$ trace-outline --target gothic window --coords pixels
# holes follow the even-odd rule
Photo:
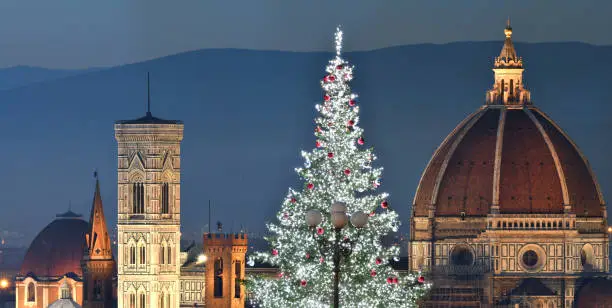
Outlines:
[[[144,245],[139,247],[139,264],[143,265],[146,264],[146,247]]]
[[[132,212],[135,214],[143,214],[144,212],[144,187],[143,183],[137,182],[139,183],[133,183],[132,186]]]
[[[172,264],[172,249],[170,245],[169,244],[166,248],[167,256],[166,260],[166,264]]]
[[[93,299],[96,300],[101,300],[102,298],[102,284],[100,280],[96,280],[94,281],[93,294]]]
[[[136,264],[136,249],[135,245],[131,244],[129,248],[129,264],[134,265]]]
[[[162,184],[161,197],[161,213],[164,214],[168,214],[169,212],[169,185],[168,183],[164,183]]]
[[[129,308],[136,308],[136,294],[132,294],[134,293],[130,294],[129,295]]]
[[[160,295],[160,308],[166,308],[165,304],[164,306],[165,302],[165,296],[163,291]]]
[[[217,297],[222,297],[223,295],[223,261],[220,257],[215,261],[214,266],[215,273],[214,284],[214,296]]]
[[[27,287],[27,301],[30,302],[34,302],[36,301],[35,286],[33,282],[30,282]]]
[[[166,264],[168,263],[166,258],[167,254],[166,252],[167,248],[167,245],[164,241],[161,245],[160,252],[160,264]]]
[[[141,293],[139,297],[139,308],[146,308],[146,295],[143,293]]]
[[[235,290],[235,298],[240,298],[241,296],[241,290],[240,286],[241,276],[241,262],[239,261],[235,261],[235,286],[234,284]]]

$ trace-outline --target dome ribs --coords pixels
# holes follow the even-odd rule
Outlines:
[[[572,207],[571,211],[578,216],[599,217],[603,216],[602,207],[605,204],[597,182],[587,160],[583,156],[578,148],[556,124],[541,111],[534,108],[532,113],[549,137],[556,151],[563,170],[569,196],[569,202]]]
[[[500,200],[500,210],[501,214],[556,213],[563,213],[563,198],[561,184],[553,157],[542,135],[536,125],[523,110],[507,110],[503,138],[503,147],[501,156],[499,196]]]
[[[462,131],[467,124],[476,116],[478,116],[482,111],[478,110],[467,117],[460,123],[456,127],[445,139],[440,146],[435,152],[425,169],[421,177],[415,196],[413,203],[413,215],[419,217],[428,216],[428,208],[432,201],[433,189],[445,159],[450,148],[451,148],[458,136],[458,132]]]
[[[497,131],[500,115],[500,110],[491,108],[484,111],[482,115],[471,127],[467,127],[465,134],[449,157],[448,164],[441,179],[436,200],[436,216],[460,216],[462,212],[467,216],[484,216],[488,214],[491,202],[494,164]]]

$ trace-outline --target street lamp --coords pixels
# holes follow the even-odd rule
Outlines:
[[[207,256],[205,254],[201,254],[199,255],[198,255],[197,259],[197,263],[200,264],[205,263],[207,260]]]
[[[336,202],[331,206],[330,213],[330,219],[335,231],[335,241],[333,246],[334,278],[333,300],[334,304],[333,307],[338,308],[339,306],[339,288],[340,268],[341,248],[344,255],[347,256],[352,253],[352,246],[356,241],[351,242],[351,248],[350,250],[340,246],[340,235],[341,231],[347,224],[349,220],[354,227],[358,229],[365,227],[369,216],[363,212],[355,212],[349,218],[346,213],[347,209],[346,204],[342,202]],[[309,210],[306,215],[306,223],[313,231],[313,238],[314,236],[314,228],[322,222],[322,214],[317,210]],[[326,244],[321,241],[316,241],[320,246],[321,253],[323,254],[321,247]]]
[[[9,285],[9,283],[7,279],[1,279],[0,282],[0,289],[6,289]]]

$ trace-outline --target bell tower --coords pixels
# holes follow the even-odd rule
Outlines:
[[[89,222],[90,229],[86,236],[85,250],[82,262],[84,280],[83,291],[83,307],[100,308],[108,307],[112,306],[114,302],[113,277],[116,271],[116,264],[112,252],[110,239],[105,219],[97,171],[94,175],[96,182],[95,190]]]
[[[115,137],[118,144],[118,285],[118,307],[178,308],[180,303],[180,199],[180,147],[183,136],[183,125],[181,121],[165,120],[152,116],[150,109],[150,94],[146,116],[133,120],[117,121],[115,125]]]
[[[207,307],[220,308],[236,308],[245,306],[245,289],[241,282],[245,276],[245,258],[248,239],[246,234],[242,233],[231,234],[215,233],[205,233],[203,242],[204,248],[204,252],[207,257],[205,268],[205,301]]]

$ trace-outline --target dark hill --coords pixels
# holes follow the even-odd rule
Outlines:
[[[319,82],[330,54],[235,50],[202,50],[114,68],[86,73],[0,92],[0,135],[3,140],[0,204],[6,209],[0,223],[17,230],[26,213],[34,233],[47,224],[55,213],[63,211],[70,199],[76,210],[88,213],[93,189],[90,173],[96,166],[101,174],[106,214],[113,225],[116,217],[116,148],[113,132],[113,121],[143,116],[146,103],[146,72],[151,71],[152,113],[160,118],[184,120],[182,196],[184,232],[197,233],[207,224],[207,202],[212,199],[214,221],[221,220],[228,231],[239,231],[241,224],[253,231],[263,231],[264,220],[272,219],[289,186],[298,184],[293,168],[301,165],[300,149],[312,149],[314,105],[321,97]],[[406,230],[409,209],[420,175],[434,150],[457,123],[483,103],[486,90],[492,85],[491,62],[500,50],[503,42],[470,42],[441,45],[414,45],[351,53],[345,55],[356,67],[354,89],[361,97],[362,122],[368,143],[374,145],[381,165],[385,167],[382,189],[391,193],[390,203],[400,212]],[[612,164],[609,159],[612,148],[612,84],[610,56],[612,48],[575,43],[519,44],[515,47],[526,63],[526,87],[532,91],[534,101],[569,133],[589,158],[605,193],[612,193]]]

